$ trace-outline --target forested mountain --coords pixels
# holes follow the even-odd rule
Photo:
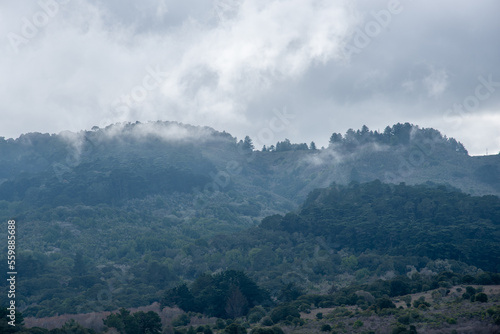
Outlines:
[[[403,184],[392,186],[376,181],[360,185],[353,183],[349,187],[337,186],[311,192],[299,214],[290,213],[282,217],[278,215],[265,218],[260,226],[265,229],[323,237],[338,248],[348,248],[358,253],[373,249],[380,254],[410,256],[424,256],[433,259],[452,259],[471,264],[490,271],[500,272],[500,251],[498,247],[500,240],[498,230],[500,222],[500,202],[497,196],[474,197],[443,187],[416,186],[410,187]]]
[[[332,183],[347,184],[352,181],[363,182],[379,179],[385,182],[414,184],[428,182],[447,183],[471,194],[500,194],[500,156],[470,157],[463,145],[452,138],[447,138],[434,129],[422,129],[407,123],[388,127],[382,132],[374,132],[365,127],[357,131],[351,129],[344,135],[333,133],[327,149],[310,149],[307,144],[292,144],[288,139],[261,151],[252,150],[251,138],[239,142],[231,135],[208,128],[195,127],[170,122],[115,124],[103,129],[96,128],[78,133],[65,132],[58,135],[32,133],[13,139],[0,138],[0,200],[22,201],[29,204],[54,206],[80,204],[121,204],[126,200],[156,195],[168,195],[173,193],[212,192],[219,190],[226,193],[233,190],[250,195],[275,196],[298,205],[315,188],[328,186]]]
[[[387,127],[382,133],[365,128],[331,136],[328,147],[319,149],[305,143],[293,144],[288,139],[257,151],[249,137],[239,141],[228,133],[170,122],[115,124],[102,129],[55,135],[32,133],[16,139],[0,139],[0,220],[16,219],[19,278],[17,304],[25,316],[45,317],[58,314],[106,311],[149,305],[154,302],[221,319],[274,317],[271,323],[288,321],[288,325],[301,326],[296,313],[314,306],[359,305],[375,311],[386,298],[462,284],[500,284],[500,199],[500,156],[470,157],[462,144],[431,129],[423,129],[406,123]],[[108,320],[120,328],[125,320],[142,318],[121,312]],[[355,291],[368,291],[372,297],[359,299]],[[5,243],[0,260],[6,263],[7,247]],[[7,305],[7,297],[1,294],[0,303]],[[5,228],[0,238],[7,239]]]

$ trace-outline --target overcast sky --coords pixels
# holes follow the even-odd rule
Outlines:
[[[326,145],[332,132],[345,133],[348,128],[359,129],[364,124],[375,131],[398,122],[408,122],[425,127],[433,127],[465,144],[471,155],[496,154],[500,149],[500,2],[496,0],[467,1],[435,0],[408,1],[262,0],[142,0],[62,0],[16,1],[0,1],[0,136],[17,138],[21,133],[76,131],[123,121],[167,120],[214,127],[228,132],[239,138],[249,134],[258,147],[288,138],[293,142],[316,142],[318,146]]]

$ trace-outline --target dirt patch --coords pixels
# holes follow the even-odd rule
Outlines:
[[[310,313],[301,312],[300,314],[302,319],[317,319],[317,314],[319,313],[323,313],[323,315],[326,315],[336,309],[334,307],[332,308],[322,308],[311,310]]]
[[[424,297],[426,301],[430,302],[434,300],[436,293],[439,295],[439,291],[443,289],[446,290],[450,290],[446,297],[461,297],[465,291],[467,286],[473,286],[476,290],[480,289],[489,296],[498,295],[500,294],[500,285],[491,285],[487,286],[477,285],[458,285],[448,289],[443,288],[432,290],[425,292],[420,293],[410,294],[412,302],[419,299],[419,298]],[[394,298],[393,302],[395,303],[396,307],[400,307],[407,308],[406,303],[401,299],[405,296]]]
[[[476,289],[481,289],[489,296],[500,295],[500,285],[480,286],[482,285],[458,285],[448,289],[440,288],[446,290],[451,290],[445,297],[448,298],[461,297],[465,290],[467,286],[471,286]],[[317,319],[317,314],[322,312],[324,316],[333,311],[338,307],[332,307],[330,308],[319,308],[311,310],[309,313],[301,312],[301,318],[306,319]],[[412,302],[419,299],[419,298],[424,297],[426,301],[433,302],[434,300],[433,294],[439,293],[440,289],[436,289],[425,292],[410,294]],[[402,301],[405,296],[401,296],[392,299],[397,308],[402,307],[407,308],[406,302]],[[354,312],[358,308],[359,307],[355,306],[342,307]]]

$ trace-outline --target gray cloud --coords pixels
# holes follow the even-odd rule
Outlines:
[[[463,142],[472,154],[482,154],[487,146],[491,154],[500,150],[500,140],[495,129],[500,127],[500,85],[474,108],[456,118],[445,117],[447,110],[473,96],[480,76],[500,83],[500,47],[496,42],[500,28],[496,15],[500,9],[500,2],[489,0],[474,3],[446,1],[401,1],[391,8],[390,1],[361,2],[297,0],[275,1],[222,0],[154,1],[54,0],[42,0],[45,5],[35,2],[1,2],[0,7],[0,36],[4,37],[0,49],[0,84],[0,135],[12,138],[29,131],[51,132],[72,131],[124,121],[168,120],[214,127],[240,137],[248,134],[256,140],[275,115],[273,110],[285,108],[295,116],[283,130],[273,132],[273,141],[288,138],[296,142],[316,141],[319,146],[326,145],[330,134],[366,124],[372,129],[383,129],[386,125],[407,121],[427,127],[433,127]],[[360,45],[363,33],[370,43]],[[346,52],[351,46],[358,52]]]

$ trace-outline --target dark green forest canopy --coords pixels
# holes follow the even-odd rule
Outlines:
[[[443,186],[424,186],[390,185],[376,181],[363,184],[352,183],[348,186],[335,185],[327,189],[313,191],[308,197],[299,213],[290,213],[283,216],[277,215],[264,218],[260,227],[264,229],[285,231],[291,233],[297,232],[306,235],[326,237],[327,242],[339,248],[347,248],[359,253],[368,250],[372,250],[393,255],[424,256],[434,259],[454,259],[492,271],[500,271],[500,199],[495,196],[474,197]]]
[[[82,312],[114,310],[120,307],[135,307],[159,301],[164,292],[183,282],[206,280],[206,286],[219,286],[221,300],[214,304],[198,301],[190,305],[203,313],[225,316],[228,292],[238,301],[239,291],[246,298],[247,306],[234,309],[237,314],[260,302],[245,296],[244,288],[233,289],[221,276],[206,274],[228,269],[242,271],[281,302],[297,298],[298,292],[322,281],[335,282],[340,274],[349,273],[361,282],[392,272],[405,276],[412,270],[439,273],[450,270],[459,275],[477,276],[481,284],[491,284],[494,280],[467,266],[475,266],[487,271],[497,272],[500,258],[498,253],[500,204],[497,196],[474,197],[445,186],[427,185],[415,186],[386,184],[375,181],[361,184],[339,185],[313,191],[300,210],[284,215],[273,215],[263,219],[260,226],[240,231],[201,237],[204,229],[218,221],[194,219],[188,224],[177,218],[159,219],[138,204],[131,211],[103,206],[96,207],[62,208],[47,210],[47,219],[40,213],[32,212],[40,217],[33,230],[32,245],[45,245],[40,251],[20,251],[18,268],[24,273],[19,282],[19,302],[27,308],[22,311],[28,315],[46,316],[64,312]],[[112,291],[110,300],[96,300],[97,293]],[[67,223],[46,227],[46,219],[62,220]],[[189,290],[196,301],[196,290],[189,285]],[[298,289],[289,291],[290,283],[295,284]],[[21,235],[29,232],[20,224]],[[424,289],[420,282],[415,291]],[[209,305],[219,310],[204,309]],[[101,231],[97,236],[94,232],[96,227]],[[206,289],[205,296],[214,295]],[[199,226],[203,220],[207,227]],[[89,247],[74,247],[84,244]]]
[[[251,308],[264,302],[269,301],[269,296],[251,279],[242,271],[229,270],[213,275],[204,274],[198,277],[189,287],[185,284],[183,284],[167,291],[162,301],[163,306],[178,306],[187,312],[197,312],[212,316],[223,318],[234,318],[246,315]]]
[[[328,186],[331,182],[344,183],[351,181],[364,182],[379,179],[396,183],[407,177],[412,184],[430,181],[451,184],[465,190],[483,194],[487,193],[500,194],[500,160],[496,157],[470,157],[462,144],[432,128],[423,128],[407,123],[389,126],[382,132],[369,130],[365,125],[359,130],[349,129],[344,135],[332,133],[327,149],[311,149],[306,143],[293,143],[287,139],[277,142],[273,149],[255,150],[249,137],[239,141],[227,133],[204,127],[197,127],[171,122],[151,122],[145,124],[139,123],[117,124],[101,129],[54,135],[35,133],[25,134],[16,139],[0,139],[0,200],[19,201],[31,206],[90,205],[106,204],[123,205],[127,200],[157,195],[169,195],[173,193],[192,193],[194,189],[202,190],[215,181],[225,182],[228,173],[231,177],[229,184],[217,187],[224,192],[235,190],[246,194],[252,189],[262,194],[269,193],[300,203],[311,189]]]
[[[0,140],[0,159],[3,167],[0,171],[0,220],[5,221],[14,217],[18,222],[18,266],[20,271],[18,303],[24,315],[42,317],[56,314],[114,310],[148,305],[161,300],[167,291],[184,283],[195,299],[199,297],[192,283],[199,279],[208,280],[210,286],[219,286],[209,277],[227,270],[241,271],[279,302],[288,302],[321,286],[324,292],[353,284],[363,284],[392,275],[406,277],[407,291],[423,291],[440,282],[434,280],[445,270],[466,278],[467,283],[490,284],[498,281],[498,277],[480,270],[499,272],[499,199],[494,196],[470,196],[451,186],[477,194],[500,194],[499,172],[500,156],[470,157],[455,140],[444,137],[436,130],[419,128],[409,124],[396,124],[382,133],[365,128],[332,137],[328,148],[315,150],[286,140],[264,151],[254,151],[249,137],[240,143],[231,135],[204,128],[175,125],[194,135],[183,142],[162,138],[174,124],[166,122],[155,124],[157,133],[138,137],[131,134],[151,125],[129,124],[116,130],[114,126],[80,133],[80,154],[74,157],[75,147],[60,135],[29,134],[14,140]],[[223,295],[215,311],[195,302],[197,310],[225,317],[228,293],[241,302],[243,289],[219,285]],[[388,171],[403,178],[408,185],[366,181],[383,178]],[[238,314],[261,302],[245,297],[248,306],[233,308],[231,312]],[[435,275],[413,280],[421,273]],[[6,305],[6,295],[0,295],[0,304]],[[419,152],[421,160],[415,160],[414,152]],[[5,247],[0,260],[5,260]],[[462,281],[457,277],[450,284]]]

